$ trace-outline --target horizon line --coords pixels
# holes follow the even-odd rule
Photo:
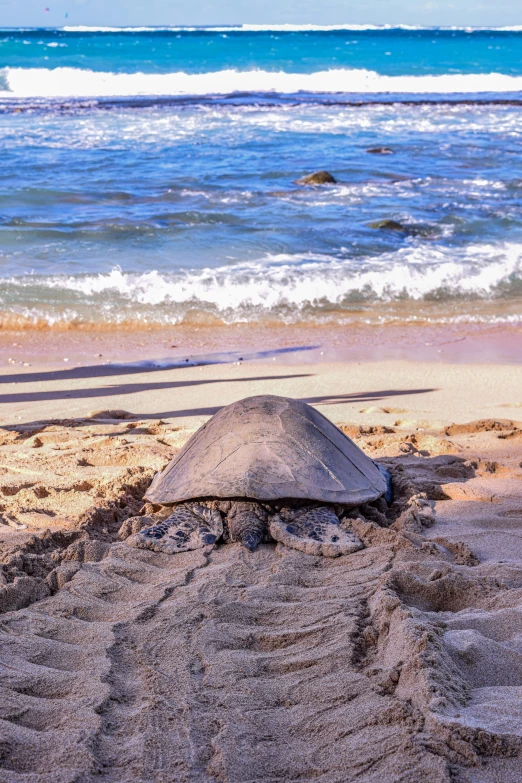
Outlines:
[[[342,23],[326,25],[307,23],[272,23],[204,24],[200,25],[188,24],[126,25],[78,24],[54,25],[50,26],[42,25],[17,25],[0,26],[1,31],[29,32],[34,31],[65,32],[137,32],[171,31],[176,32],[206,31],[213,32],[332,32],[338,31],[342,32],[389,31],[393,30],[416,31],[479,32],[522,32],[522,24],[516,25],[499,25],[495,26],[481,25],[414,25],[398,22],[381,24],[367,23]]]

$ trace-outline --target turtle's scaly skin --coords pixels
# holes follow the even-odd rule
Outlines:
[[[223,520],[219,510],[196,503],[187,503],[179,505],[168,519],[134,535],[128,542],[135,546],[171,554],[206,547],[213,547],[224,532],[230,542],[241,542],[250,552],[270,534],[272,539],[308,554],[333,557],[350,553],[362,548],[362,542],[351,532],[343,529],[335,512],[327,506],[293,508],[284,506],[277,511],[274,507],[271,515],[259,503],[240,501],[222,504]]]
[[[129,542],[141,548],[146,548],[165,553],[172,554],[208,546],[213,546],[223,534],[223,525],[221,515],[217,510],[208,508],[197,503],[178,505],[169,518],[142,531]]]
[[[270,532],[273,539],[288,546],[312,555],[335,556],[351,553],[362,548],[362,543],[352,532],[346,531],[340,527],[339,520],[332,508],[321,506],[313,508],[291,509],[282,509],[280,513],[275,515],[270,522]]]

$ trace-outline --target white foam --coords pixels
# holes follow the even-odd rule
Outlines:
[[[263,92],[296,93],[302,91],[313,93],[428,93],[432,94],[451,93],[511,92],[522,91],[522,76],[512,76],[500,73],[478,74],[456,74],[413,76],[389,76],[363,69],[333,69],[306,74],[268,71],[261,70],[239,71],[232,69],[196,74],[181,72],[161,74],[99,72],[65,67],[52,69],[36,68],[8,68],[0,70],[1,80],[7,87],[0,95],[23,98],[52,97],[168,96],[183,95],[228,94],[236,92]]]
[[[522,279],[522,244],[507,243],[502,245],[473,245],[460,249],[437,246],[413,246],[365,260],[341,259],[333,256],[308,254],[292,255],[288,254],[268,255],[256,261],[230,266],[163,273],[154,270],[144,273],[127,273],[116,267],[106,274],[74,276],[56,276],[36,279],[32,276],[11,279],[10,284],[19,287],[39,285],[50,289],[75,292],[94,302],[99,302],[100,295],[110,292],[112,300],[147,306],[170,305],[204,306],[211,305],[214,310],[223,313],[246,313],[253,310],[273,311],[289,307],[296,309],[340,306],[351,299],[390,301],[405,296],[414,300],[421,300],[436,292],[444,291],[448,294],[487,298],[491,296],[499,284]]]

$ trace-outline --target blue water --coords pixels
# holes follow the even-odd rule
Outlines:
[[[259,320],[522,320],[522,84],[521,31],[396,30],[305,31],[187,30],[98,32],[42,30],[0,31],[0,310],[4,323],[178,322],[184,319]],[[307,188],[295,181],[318,168],[330,171],[338,183]],[[372,147],[389,147],[389,154],[368,154]]]
[[[225,32],[168,30],[141,32],[70,32],[51,30],[15,31],[0,31],[0,62],[10,67],[30,68],[55,67],[87,68],[94,71],[124,73],[132,72],[163,73],[182,71],[189,73],[203,73],[231,68],[244,70],[256,68],[272,71],[307,73],[330,68],[367,68],[389,75],[415,75],[457,73],[488,73],[493,71],[514,75],[522,75],[521,32],[511,31],[401,30],[344,30],[301,32],[262,31],[252,32],[229,30]]]

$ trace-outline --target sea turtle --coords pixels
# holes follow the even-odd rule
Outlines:
[[[350,529],[350,519],[344,517],[351,508],[376,500],[389,492],[389,475],[366,455],[342,432],[314,408],[298,400],[270,395],[262,395],[243,399],[223,408],[197,431],[164,470],[156,475],[145,496],[157,513],[163,506],[174,507],[170,516],[132,536],[128,541],[132,545],[172,554],[213,545],[222,537],[227,541],[239,541],[250,551],[268,537],[309,554],[335,556],[349,553],[361,548],[362,544]]]

